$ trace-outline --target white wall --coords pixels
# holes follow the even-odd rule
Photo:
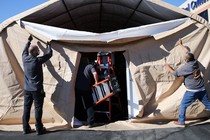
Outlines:
[[[126,78],[127,92],[128,108],[128,117],[130,118],[137,117],[135,116],[139,114],[139,108],[138,101],[134,88],[135,90],[134,85],[134,84],[129,70],[127,62],[126,63]]]

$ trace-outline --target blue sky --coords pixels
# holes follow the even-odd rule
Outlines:
[[[161,0],[168,3],[169,3],[178,7],[179,6],[188,0]]]
[[[27,10],[34,7],[39,5],[43,3],[49,1],[47,0],[1,0],[0,11],[0,23],[1,23],[5,20],[11,17]],[[185,2],[187,0],[162,0],[173,5],[178,6]]]
[[[20,13],[32,8],[41,4],[48,1],[49,0],[1,0],[0,11],[0,23],[1,23],[5,20]]]

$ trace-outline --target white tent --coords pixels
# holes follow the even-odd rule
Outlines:
[[[206,84],[208,86],[210,77],[209,68],[210,57],[209,44],[209,27],[207,22],[202,18],[159,0],[111,0],[76,0],[52,0],[13,17],[7,20],[0,25],[1,36],[0,45],[1,49],[0,54],[0,76],[2,83],[0,86],[0,124],[9,124],[20,123],[23,109],[23,68],[21,56],[23,49],[29,35],[32,34],[35,38],[32,43],[37,45],[44,51],[46,41],[51,41],[54,53],[53,57],[43,66],[44,74],[44,87],[47,94],[45,101],[43,118],[44,122],[65,122],[69,124],[73,122],[75,107],[75,86],[81,58],[85,55],[90,57],[100,51],[112,51],[115,55],[117,68],[122,71],[119,75],[119,79],[122,88],[123,102],[126,106],[124,110],[129,111],[127,117],[142,117],[136,122],[161,119],[162,120],[177,119],[179,110],[180,102],[185,89],[184,85],[181,85],[182,77],[176,79],[165,70],[164,65],[166,62],[177,68],[183,63],[184,57],[177,42],[180,37],[183,41],[184,45],[188,46],[202,64],[202,69],[205,76]],[[196,102],[187,109],[187,118],[199,118],[208,116],[209,114],[201,103]],[[132,112],[134,108],[138,111],[136,115],[136,111]],[[31,116],[33,121],[33,113]],[[209,90],[209,85],[206,89]]]

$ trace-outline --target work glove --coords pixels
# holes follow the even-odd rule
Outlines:
[[[33,39],[32,35],[31,34],[28,38],[28,42],[29,40],[31,42]]]
[[[51,43],[47,41],[47,52],[51,52],[52,53]]]

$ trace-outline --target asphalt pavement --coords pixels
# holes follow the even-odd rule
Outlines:
[[[10,131],[0,130],[0,140],[209,140],[210,138],[210,123],[209,121],[197,124],[189,125],[185,127],[175,126],[171,127],[171,123],[169,126],[168,124],[156,125],[155,126],[151,124],[151,128],[150,129],[150,124],[134,124],[134,126],[135,127],[130,127],[132,124],[130,126],[126,124],[125,126],[123,123],[114,123],[110,125],[108,124],[103,126],[92,128],[88,128],[84,126],[85,127],[72,128],[68,130],[54,130],[49,128],[47,133],[42,135],[36,135],[35,131],[32,133],[25,135],[22,134],[22,131]],[[127,126],[128,126],[127,129],[123,129]]]

